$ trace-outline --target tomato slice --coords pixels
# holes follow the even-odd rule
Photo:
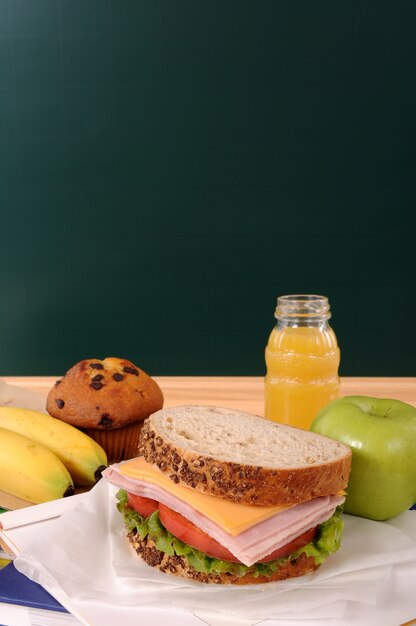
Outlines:
[[[229,550],[207,534],[186,518],[159,502],[159,511],[160,519],[165,528],[175,536],[189,545],[212,557],[222,560],[237,563],[241,563]],[[269,555],[260,560],[259,562],[268,562],[289,555],[296,550],[312,541],[316,532],[316,528],[312,528],[284,546],[276,550]]]
[[[165,528],[180,540],[212,557],[222,560],[238,563],[238,559],[226,548],[199,528],[189,520],[160,502],[159,507],[159,513],[160,519]]]
[[[155,500],[134,494],[128,493],[128,505],[135,510],[144,517],[148,517],[151,514],[158,509],[159,503]]]

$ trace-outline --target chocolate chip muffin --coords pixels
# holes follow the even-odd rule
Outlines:
[[[54,386],[49,392],[47,400],[47,410],[49,414],[66,422],[84,431],[101,445],[107,453],[109,464],[137,456],[137,448],[140,431],[145,418],[163,407],[163,394],[157,383],[145,372],[128,360],[114,357],[108,357],[102,360],[96,359],[85,359],[74,365]]]

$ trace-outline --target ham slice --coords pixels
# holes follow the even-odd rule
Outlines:
[[[265,520],[234,536],[184,501],[160,487],[142,480],[133,479],[121,474],[117,469],[117,465],[113,465],[102,474],[108,482],[133,494],[157,500],[185,517],[225,547],[240,561],[248,566],[252,565],[293,540],[308,530],[324,522],[332,516],[337,506],[344,502],[345,497],[334,495],[321,497],[299,504],[280,512]]]

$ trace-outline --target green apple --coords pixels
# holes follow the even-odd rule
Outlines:
[[[416,408],[399,400],[374,398],[363,396],[346,396],[333,401],[318,413],[311,426],[311,430],[349,445],[352,450],[352,466],[344,509],[347,513],[379,521],[390,519],[410,508],[416,501]]]

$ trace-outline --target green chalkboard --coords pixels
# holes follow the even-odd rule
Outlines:
[[[342,375],[415,375],[416,344],[415,298],[415,188],[416,85],[414,80],[416,3],[411,0],[353,2],[184,0],[0,0],[0,198],[1,220],[0,375],[59,374],[83,357],[127,356],[152,374],[264,374],[264,347],[272,327],[276,296],[286,293],[320,293],[329,296],[342,354]]]

